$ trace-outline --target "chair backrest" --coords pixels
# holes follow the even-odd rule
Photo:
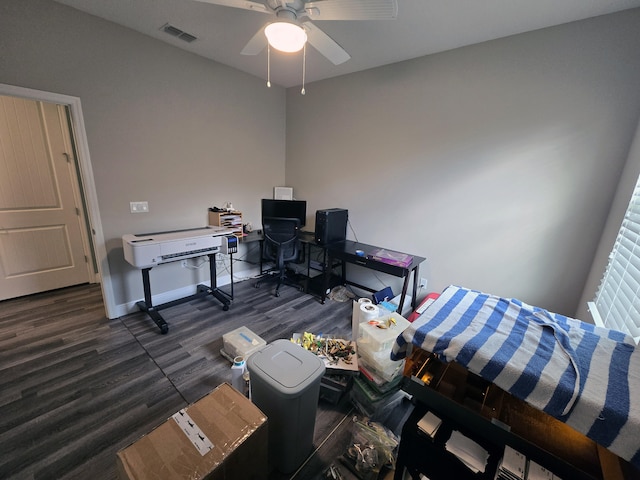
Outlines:
[[[267,258],[274,260],[288,261],[297,260],[299,253],[299,238],[300,220],[296,218],[264,217],[262,221],[263,225],[264,242],[263,255]]]

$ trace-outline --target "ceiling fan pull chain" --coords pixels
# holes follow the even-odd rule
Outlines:
[[[267,44],[267,87],[269,88],[271,87],[270,76],[270,47],[268,43]]]
[[[304,88],[305,83],[306,65],[306,41],[303,47],[303,68],[302,83],[302,87],[301,94],[305,96],[305,86]]]

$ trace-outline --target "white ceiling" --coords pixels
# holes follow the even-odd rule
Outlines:
[[[351,55],[351,59],[336,67],[312,47],[307,48],[306,83],[393,63],[455,48],[524,32],[632,8],[640,7],[640,0],[398,0],[398,17],[392,20],[356,21],[316,21],[316,25],[329,35]],[[259,29],[274,18],[263,13],[187,0],[54,0],[61,3],[132,29],[167,43],[264,79],[267,77],[267,58],[266,49],[256,56],[240,55],[243,47]],[[271,50],[271,83],[288,87],[302,84],[302,54],[284,54]],[[186,43],[161,31],[161,27],[167,23],[198,37],[193,43]]]

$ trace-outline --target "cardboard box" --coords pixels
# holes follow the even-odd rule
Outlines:
[[[268,475],[268,450],[267,417],[252,403],[225,382],[201,399],[177,413],[146,435],[117,453],[117,465],[119,478],[129,480],[157,479],[224,480],[251,479],[266,479]]]

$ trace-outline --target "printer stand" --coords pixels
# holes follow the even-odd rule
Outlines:
[[[209,295],[213,296],[223,305],[223,311],[228,311],[230,304],[229,295],[217,288],[215,260],[216,254],[212,253],[207,255],[209,259],[211,287],[201,284],[197,286],[197,290],[195,294],[158,305],[154,306],[152,302],[149,273],[152,267],[142,268],[142,274],[145,300],[136,302],[140,310],[147,313],[160,329],[162,334],[168,333],[168,325],[158,311],[167,308],[199,298]],[[233,275],[230,281],[233,282]]]

